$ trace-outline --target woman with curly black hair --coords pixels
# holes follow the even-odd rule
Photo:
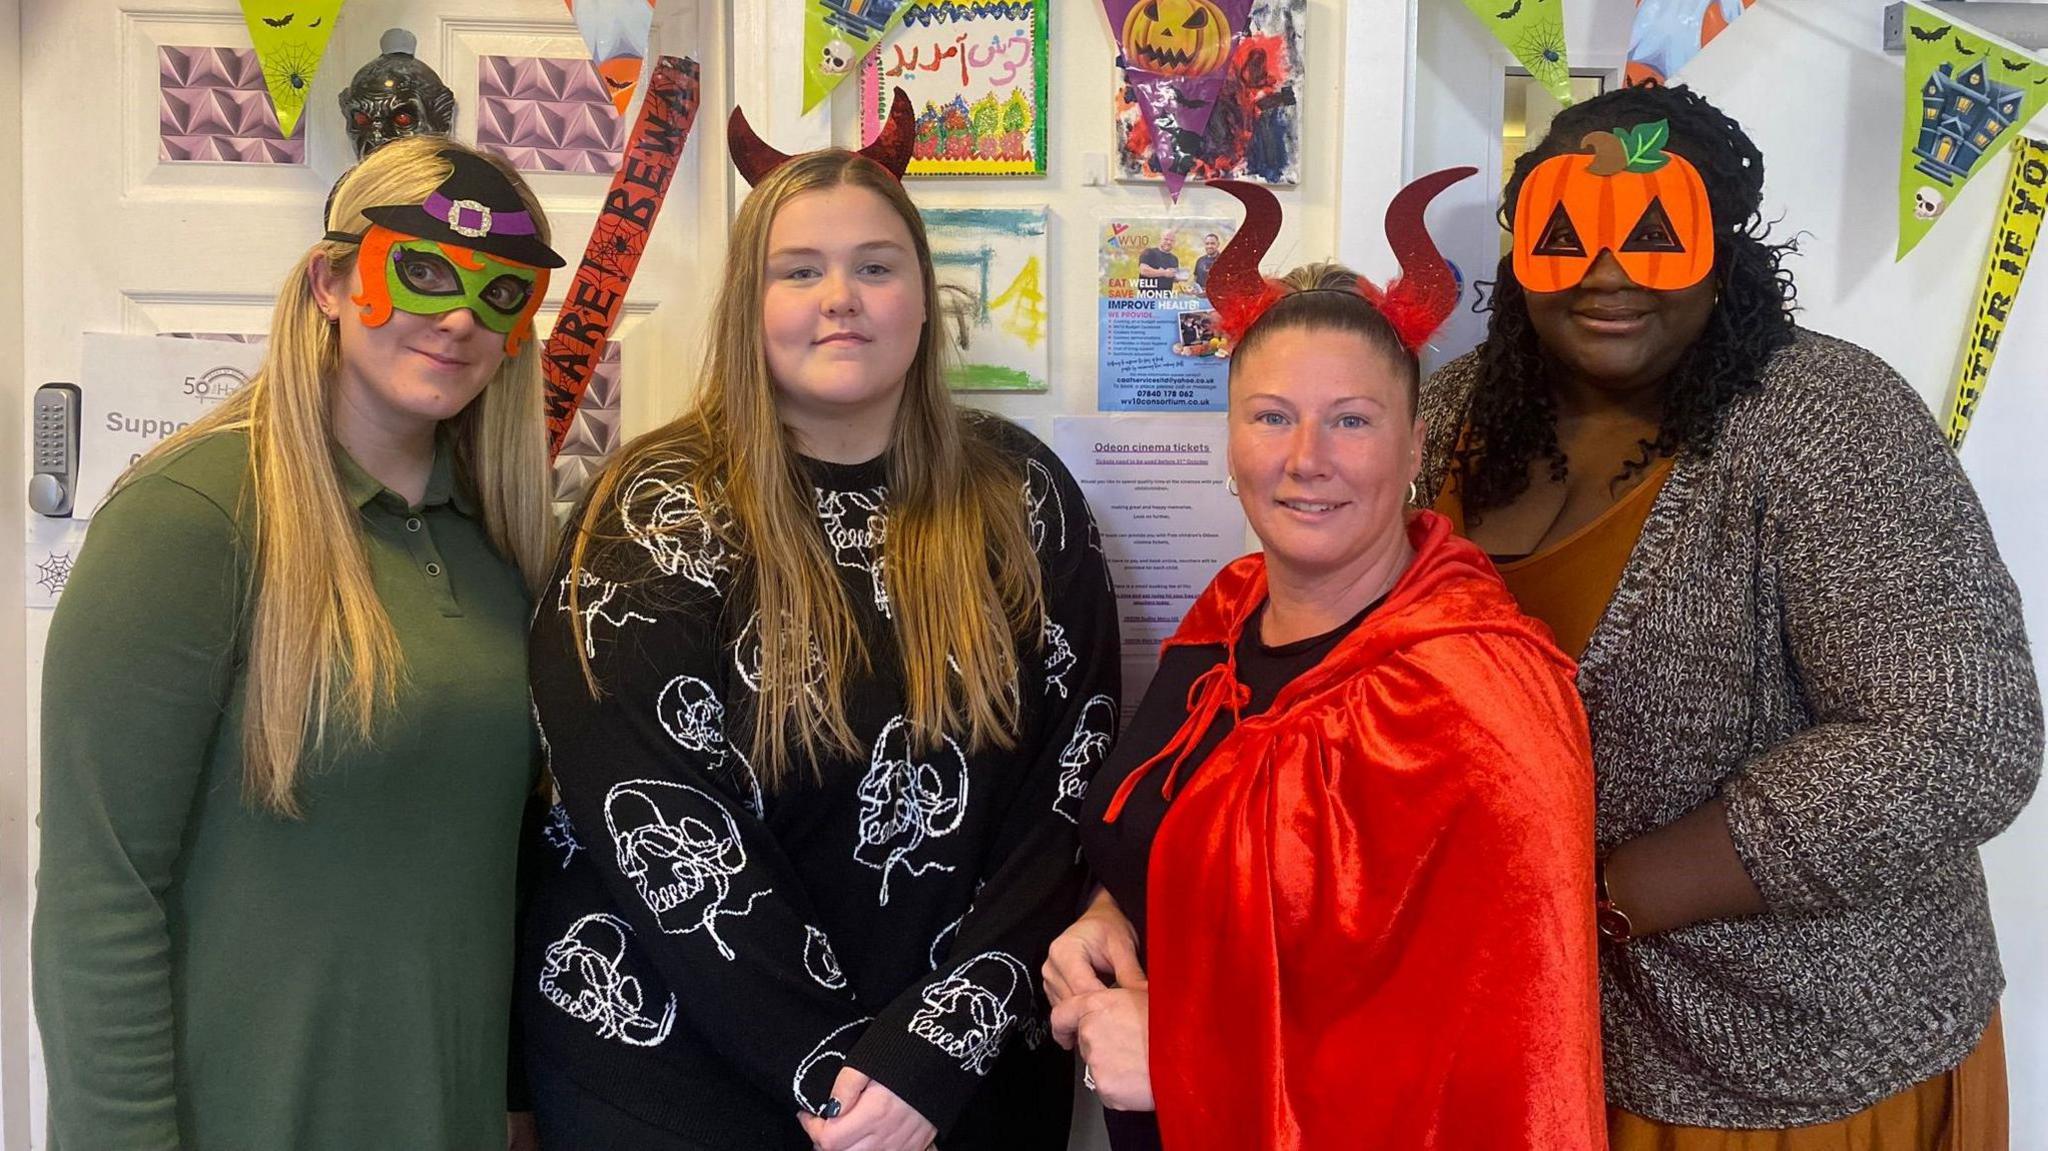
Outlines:
[[[1788,244],[1770,244],[1761,216],[1763,157],[1736,123],[1690,90],[1630,88],[1567,109],[1515,167],[1501,207],[1515,250],[1502,261],[1486,343],[1432,377],[1421,407],[1430,429],[1421,492],[1494,558],[1516,598],[1576,656],[1594,745],[1605,1055],[1612,1145],[1621,1151],[2004,1148],[2006,1087],[1996,1004],[2003,986],[1977,847],[2009,824],[2032,793],[2042,761],[2042,718],[2017,597],[1971,487],[1917,395],[1870,351],[1796,327]]]

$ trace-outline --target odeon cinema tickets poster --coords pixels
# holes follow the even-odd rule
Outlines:
[[[1098,247],[1098,407],[1105,411],[1158,410],[1222,411],[1226,408],[1226,344],[1206,294],[1208,271],[1234,234],[1236,222],[1224,217],[1108,218],[1101,222]]]

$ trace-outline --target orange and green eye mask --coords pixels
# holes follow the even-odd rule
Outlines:
[[[489,330],[506,336],[505,354],[515,356],[520,345],[532,335],[532,320],[545,293],[549,277],[548,271],[442,241],[407,236],[383,226],[373,226],[362,236],[359,262],[363,291],[352,300],[363,308],[364,326],[376,327],[388,322],[394,310],[428,317],[466,308]]]
[[[1660,120],[1630,128],[1590,133],[1580,142],[1588,151],[1555,156],[1539,164],[1522,183],[1513,219],[1513,271],[1525,290],[1556,293],[1579,285],[1603,252],[1611,252],[1631,280],[1647,290],[1676,291],[1696,285],[1713,270],[1716,240],[1707,189],[1697,170],[1681,156],[1665,151],[1669,123]]]

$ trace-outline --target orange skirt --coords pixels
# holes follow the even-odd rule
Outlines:
[[[2009,1142],[2006,1071],[2000,1017],[1995,1011],[1977,1047],[1959,1066],[1888,1097],[1862,1111],[1831,1123],[1778,1130],[1716,1129],[1663,1124],[1616,1108],[1609,1107],[1610,1151],[2007,1151]]]

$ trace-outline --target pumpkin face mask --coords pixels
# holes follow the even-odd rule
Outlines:
[[[1519,191],[1514,217],[1513,269],[1518,281],[1530,292],[1556,292],[1578,286],[1603,251],[1611,252],[1633,282],[1652,291],[1676,291],[1698,284],[1714,268],[1715,238],[1707,190],[1697,170],[1684,158],[1664,150],[1669,126],[1662,120],[1629,128],[1587,134],[1580,143],[1590,151],[1554,156],[1535,167]]]

